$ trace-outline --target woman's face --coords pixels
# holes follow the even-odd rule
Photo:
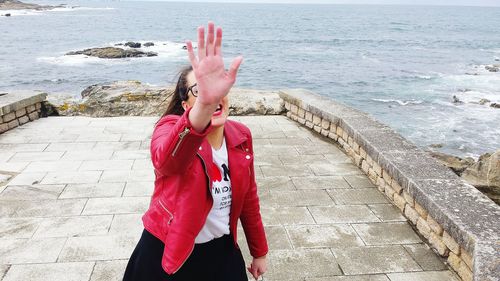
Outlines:
[[[229,114],[229,100],[227,95],[220,102],[218,108],[213,114],[211,119],[212,125],[216,127],[224,125],[226,121]],[[182,107],[186,110],[194,105],[196,99],[197,98],[193,96],[193,92],[197,93],[196,85],[191,92],[190,90],[188,94],[188,98],[186,101],[182,101]],[[196,84],[196,80],[193,70],[187,76],[187,86],[188,88],[195,84]]]

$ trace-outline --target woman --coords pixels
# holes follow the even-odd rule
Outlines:
[[[237,220],[241,221],[253,261],[248,268],[255,280],[266,271],[266,256],[268,248],[260,213],[254,173],[252,140],[250,130],[241,123],[228,120],[229,106],[228,93],[235,81],[242,57],[234,59],[229,70],[225,70],[221,52],[222,30],[209,21],[206,41],[204,27],[198,27],[198,57],[195,56],[191,42],[187,40],[187,48],[191,66],[182,71],[167,111],[156,124],[152,137],[150,150],[156,177],[154,191],[149,208],[143,217],[144,231],[127,265],[124,280],[158,281],[163,280],[178,280],[195,281],[199,280],[228,281],[247,280],[243,258],[237,243]]]

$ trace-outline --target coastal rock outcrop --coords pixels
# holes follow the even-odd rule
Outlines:
[[[144,52],[139,50],[131,49],[125,49],[114,47],[104,47],[102,48],[93,48],[87,49],[80,51],[75,51],[66,53],[66,55],[84,55],[101,58],[114,59],[119,58],[140,57],[148,57],[157,56],[158,54],[154,52]]]
[[[141,48],[142,44],[141,46],[141,43],[137,42],[128,42],[123,45],[130,47],[131,48]]]
[[[486,65],[485,68],[487,70],[490,72],[499,72],[500,70],[500,64],[496,64],[492,65]]]
[[[52,6],[48,5],[40,5],[36,4],[24,3],[20,1],[14,0],[0,0],[0,10],[24,10],[28,9],[33,10],[48,10],[53,9],[59,7],[65,7],[65,5]],[[10,16],[10,14],[6,14],[5,16]]]
[[[81,94],[82,99],[59,95],[57,96],[49,94],[47,98],[49,106],[55,115],[82,115],[96,117],[119,116],[159,116],[163,114],[168,104],[173,87],[161,87],[153,86],[136,81],[118,81],[111,83],[103,83],[90,86],[83,90]],[[247,89],[232,89],[230,95],[231,105],[229,110],[231,115],[252,115],[279,114],[283,112],[284,108],[284,104],[277,92],[273,92]]]
[[[431,155],[446,166],[453,170],[456,174],[469,183],[473,185],[498,204],[500,205],[500,149],[493,153],[488,153],[481,155],[477,161],[469,157],[464,159],[458,157],[437,152],[430,152]]]
[[[477,162],[467,168],[461,175],[461,177],[473,185],[482,190],[488,190],[488,192],[496,192],[497,200],[500,200],[500,149],[495,152],[491,154],[487,153],[480,156]]]
[[[437,160],[451,169],[458,175],[467,169],[467,167],[471,166],[475,161],[473,158],[469,157],[463,159],[459,157],[439,152],[431,151],[430,154]]]

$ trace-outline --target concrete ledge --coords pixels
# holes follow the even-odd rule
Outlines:
[[[446,167],[439,163],[427,153],[389,127],[377,121],[367,114],[343,104],[303,89],[281,90],[280,96],[285,102],[288,117],[337,142],[378,188],[382,192],[393,202],[422,235],[426,238],[431,247],[442,256],[448,258],[448,262],[463,280],[500,280],[500,207],[471,185],[466,183]]]
[[[15,91],[17,92],[0,93],[0,117],[14,111],[19,110],[28,106],[36,104],[46,100],[47,94],[33,91]]]
[[[47,95],[48,94],[30,91],[21,91],[17,92],[0,93],[0,134],[21,125],[39,118],[42,110],[42,102],[45,101]]]

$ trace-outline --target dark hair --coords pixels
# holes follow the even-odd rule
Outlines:
[[[181,115],[184,113],[184,109],[182,106],[182,101],[186,101],[188,99],[188,95],[187,90],[188,90],[187,79],[187,75],[193,70],[192,66],[185,66],[179,71],[178,76],[177,83],[175,89],[167,96],[171,98],[166,110],[156,123],[165,116],[173,114],[176,115]]]

